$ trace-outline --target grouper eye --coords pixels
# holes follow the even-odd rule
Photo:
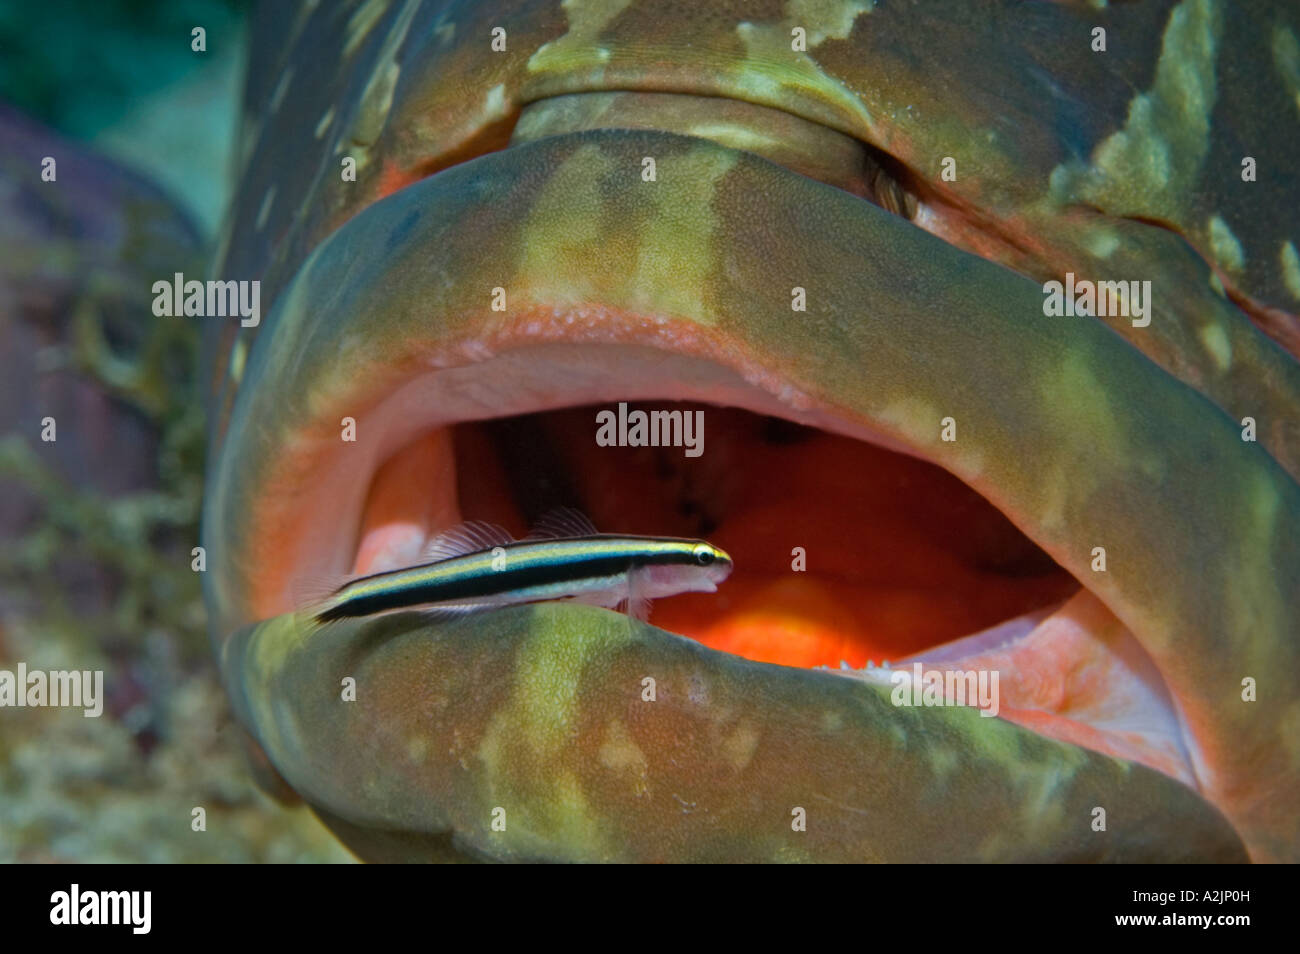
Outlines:
[[[711,549],[707,546],[701,545],[696,548],[694,552],[695,559],[698,564],[702,566],[707,566],[713,563],[715,558]]]

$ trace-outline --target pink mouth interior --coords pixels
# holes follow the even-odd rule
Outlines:
[[[685,594],[655,603],[650,623],[723,651],[764,662],[800,667],[828,667],[845,676],[890,685],[891,673],[875,664],[999,672],[999,716],[1049,736],[1146,764],[1194,785],[1177,717],[1161,678],[1136,640],[1103,605],[976,492],[937,466],[854,437],[771,415],[772,404],[754,410],[692,401],[631,400],[631,409],[704,411],[704,451],[689,458],[682,447],[600,447],[595,440],[597,411],[618,406],[614,401],[435,426],[388,455],[369,482],[350,572],[365,573],[417,563],[426,538],[462,520],[488,520],[522,536],[539,513],[562,504],[585,511],[602,531],[702,537],[730,552],[736,570],[715,594]]]

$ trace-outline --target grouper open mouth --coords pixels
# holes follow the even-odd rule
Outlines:
[[[938,468],[880,447],[881,436],[803,405],[783,386],[784,400],[716,364],[645,345],[565,345],[557,342],[514,350],[410,382],[362,418],[381,446],[424,419],[429,429],[366,472],[344,443],[338,453],[339,480],[327,479],[299,500],[301,527],[332,513],[323,547],[313,535],[311,555],[288,559],[293,572],[257,613],[272,616],[294,609],[299,584],[345,567],[357,576],[416,564],[428,539],[465,519],[486,520],[519,533],[555,505],[577,505],[611,531],[711,537],[743,560],[722,594],[686,596],[658,606],[655,625],[747,659],[800,667],[829,666],[889,685],[889,661],[943,659],[943,669],[1000,669],[1007,717],[1045,734],[1146,763],[1191,785],[1196,785],[1168,692],[1144,651],[1115,617],[982,498]],[[611,451],[595,446],[596,401],[611,396],[702,418],[698,463],[677,448]],[[819,566],[798,576],[810,554]],[[361,499],[360,521],[347,519]],[[484,411],[507,416],[476,421]]]
[[[813,110],[792,110],[788,122],[825,129],[804,142],[756,105],[662,91],[585,90],[552,89],[448,158],[377,168],[373,200],[337,220],[285,282],[253,348],[236,340],[222,371],[234,387],[204,517],[214,631],[234,708],[276,770],[362,857],[602,860],[1232,860],[1285,858],[1293,849],[1294,705],[1267,725],[1242,695],[1243,680],[1295,669],[1297,553],[1284,542],[1300,511],[1296,482],[1266,447],[1241,440],[1236,391],[1192,388],[1171,371],[1167,337],[1140,343],[1128,322],[1046,317],[1041,279],[1069,257],[1059,235],[1032,242],[927,189],[908,157],[852,147]],[[720,591],[662,601],[647,625],[601,609],[548,603],[493,612],[448,627],[411,613],[306,627],[294,595],[310,580],[409,565],[431,535],[464,519],[492,520],[518,533],[554,504],[581,507],[604,531],[705,536],[732,554],[737,570]],[[597,413],[621,405],[702,415],[702,450],[598,446]],[[969,706],[897,705],[893,671],[998,672],[998,717]],[[1166,239],[1107,221],[1108,233],[1141,261]],[[1236,352],[1274,347],[1242,317]]]

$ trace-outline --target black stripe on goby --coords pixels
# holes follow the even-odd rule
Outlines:
[[[641,566],[692,563],[692,551],[703,541],[671,538],[604,535],[592,537],[520,542],[505,546],[506,564],[502,570],[492,569],[492,551],[480,551],[438,562],[365,576],[344,585],[337,593],[338,602],[315,615],[321,623],[417,606],[454,602],[464,602],[568,582],[613,578]],[[348,595],[348,589],[360,589],[388,582],[381,590]],[[422,574],[433,574],[433,578],[420,578]]]

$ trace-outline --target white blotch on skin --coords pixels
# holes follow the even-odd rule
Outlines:
[[[292,67],[287,67],[284,71],[272,94],[269,105],[269,111],[272,113],[278,112],[290,86],[294,72]]]
[[[335,119],[335,108],[331,105],[321,117],[316,126],[314,132],[314,136],[317,140],[323,138]]]
[[[1198,336],[1220,372],[1226,371],[1231,367],[1232,357],[1231,344],[1222,326],[1217,324],[1209,324],[1202,327],[1198,332]]]
[[[507,107],[504,84],[498,84],[489,90],[486,96],[483,113],[486,119],[490,120],[502,118],[507,114]]]
[[[1224,220],[1219,215],[1212,215],[1208,224],[1212,252],[1219,264],[1229,271],[1240,271],[1244,266],[1244,252],[1240,243]]]
[[[1293,297],[1300,301],[1300,257],[1293,242],[1287,241],[1281,246],[1280,257],[1284,284]]]
[[[271,208],[273,204],[277,188],[273,185],[267,189],[260,206],[255,223],[255,229],[259,231],[264,228],[268,220]]]

